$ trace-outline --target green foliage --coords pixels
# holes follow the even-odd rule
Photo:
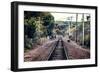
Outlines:
[[[30,49],[32,49],[32,39],[30,39],[26,36],[24,36],[24,44],[25,50]]]
[[[36,18],[32,17],[29,19],[25,19],[24,30],[24,34],[28,36],[28,38],[34,38],[34,34],[36,30],[36,26],[35,19]]]
[[[87,33],[84,37],[84,44],[88,47],[90,48],[90,35],[88,34]]]
[[[25,46],[24,47],[28,49],[32,48],[32,44],[36,43],[41,37],[45,37],[53,35],[52,34],[53,29],[54,25],[54,17],[48,12],[35,12],[25,11],[24,14],[24,36],[27,36],[27,38],[24,38],[24,42]]]
[[[52,24],[54,21],[54,19],[52,15],[50,14],[47,15],[43,17],[44,24],[42,25],[47,26],[48,26]]]
[[[51,36],[53,32],[54,22],[54,18],[50,13],[46,13],[48,14],[44,16],[43,19],[43,24],[46,28],[46,34],[47,36]]]

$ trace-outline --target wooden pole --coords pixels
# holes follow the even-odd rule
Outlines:
[[[76,34],[75,32],[76,37],[75,35],[75,40],[77,43],[77,34],[78,34],[77,30],[78,28],[77,27],[78,23],[77,25],[78,19],[78,13],[76,13],[76,23],[75,28]]]
[[[84,12],[82,15],[82,19],[83,31],[83,37],[82,44],[84,47]]]

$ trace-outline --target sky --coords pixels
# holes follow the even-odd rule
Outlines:
[[[66,13],[50,13],[54,16],[56,22],[57,21],[70,21],[71,19],[72,16],[72,21],[76,21],[76,14]],[[78,14],[78,21],[81,21],[82,18],[82,14]],[[84,14],[85,19],[86,21],[86,16],[90,14]]]

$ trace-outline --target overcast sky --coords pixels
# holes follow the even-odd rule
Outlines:
[[[68,18],[72,17],[72,21],[76,21],[76,14],[66,13],[51,13],[54,17],[56,22],[57,21],[68,21]],[[82,18],[82,14],[78,14],[78,21],[81,21]],[[86,16],[90,14],[84,14],[85,19],[86,21]]]

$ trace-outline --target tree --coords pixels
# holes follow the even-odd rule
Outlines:
[[[47,34],[47,36],[51,36],[53,31],[54,25],[54,17],[49,13],[45,13],[45,16],[43,18],[43,26],[47,27],[46,28]]]
[[[25,35],[24,42],[25,46],[23,46],[29,49],[32,48],[32,44],[33,44],[39,41],[41,37],[46,37],[51,35],[52,33],[52,32],[54,25],[54,17],[48,12],[37,12],[33,11],[35,12],[31,11],[24,11],[24,37]]]
[[[28,36],[28,38],[34,38],[34,34],[36,31],[36,26],[35,19],[36,18],[32,17],[31,18],[27,20],[28,19],[24,20],[27,21],[25,23],[27,24],[24,24],[24,34]]]

